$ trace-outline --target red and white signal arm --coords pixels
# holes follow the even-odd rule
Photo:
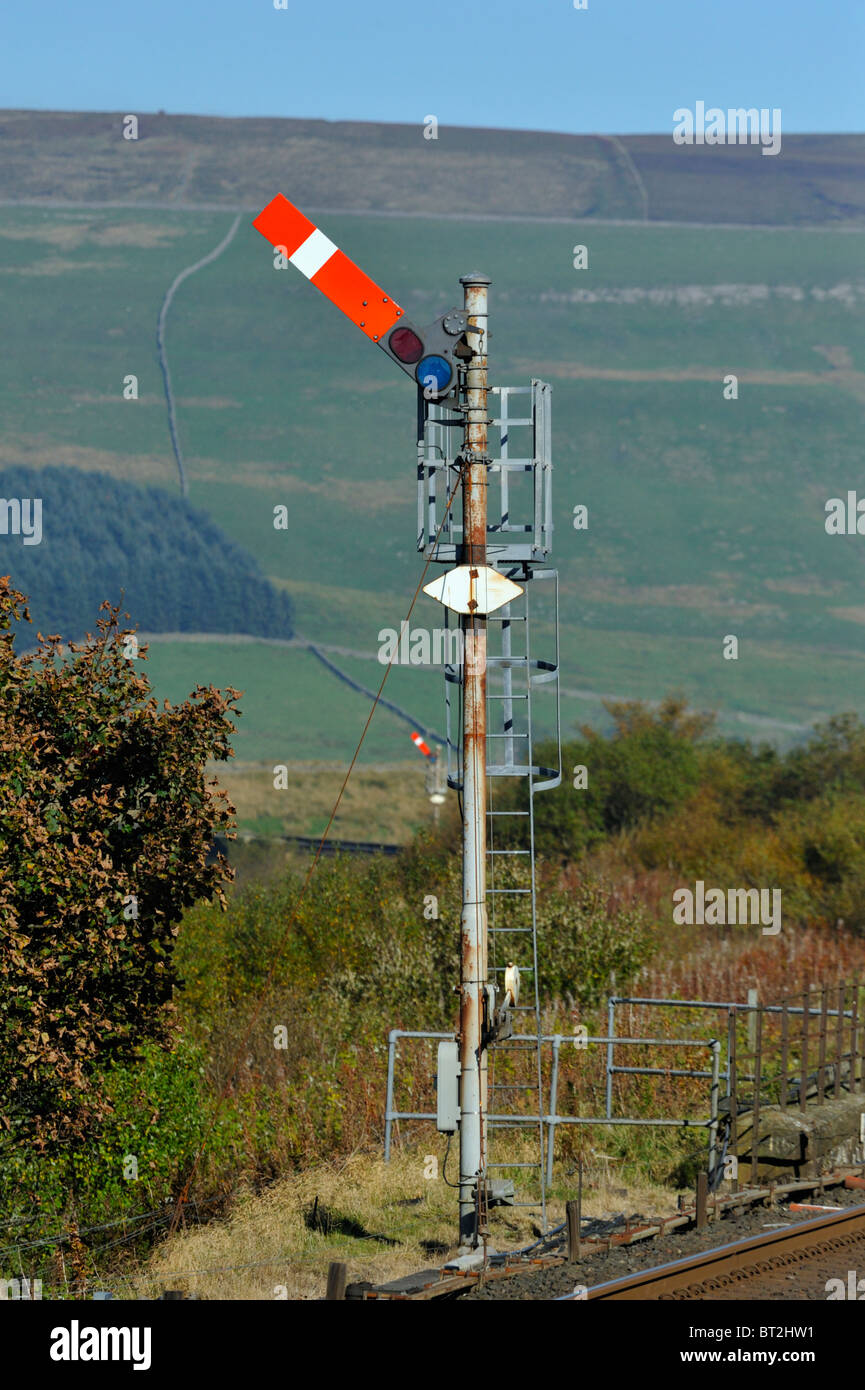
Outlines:
[[[289,260],[368,337],[377,343],[402,315],[403,310],[288,199],[279,193],[256,218],[252,224],[276,248],[282,250]]]
[[[403,309],[288,199],[278,193],[253,222],[254,227],[354,323],[424,390],[428,399],[442,399],[457,387],[457,367],[454,352],[469,326],[464,310],[452,310],[426,329],[420,329],[405,320]]]
[[[431,748],[429,746],[419,733],[413,732],[411,735],[411,739],[414,744],[423,755],[429,758],[433,756]]]

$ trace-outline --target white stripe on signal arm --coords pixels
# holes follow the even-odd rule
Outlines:
[[[339,248],[322,232],[317,227],[289,258],[290,263],[297,268],[310,280],[314,276]]]

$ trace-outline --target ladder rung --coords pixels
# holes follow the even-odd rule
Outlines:
[[[533,929],[525,927],[521,928],[489,927],[487,931],[491,934],[501,934],[532,933]]]
[[[530,812],[524,811],[495,811],[489,810],[485,813],[489,816],[528,816]]]
[[[489,849],[488,854],[497,856],[504,855],[526,855],[530,854],[530,850],[501,850]]]
[[[512,615],[507,617],[503,615],[494,615],[490,614],[486,616],[488,621],[505,622],[526,622],[526,615]]]
[[[530,889],[487,889],[487,896],[512,895],[531,895]]]
[[[515,701],[520,700],[525,701],[529,699],[528,694],[510,694],[508,695],[491,693],[487,695],[487,700],[508,700]]]
[[[533,967],[525,966],[519,966],[521,973],[533,973]],[[494,966],[493,969],[494,973],[502,973],[509,967],[505,966]],[[533,1006],[517,1006],[520,1011],[533,1011]]]
[[[517,1168],[540,1169],[540,1163],[516,1162],[511,1163],[490,1163],[486,1164],[486,1168]]]

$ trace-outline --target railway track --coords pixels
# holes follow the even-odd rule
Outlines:
[[[865,1203],[845,1210],[799,1223],[794,1227],[729,1244],[560,1297],[557,1301],[687,1300],[756,1299],[796,1293],[786,1281],[802,1282],[812,1275],[824,1289],[827,1277],[845,1279],[848,1269],[865,1271]]]
[[[712,1219],[700,1229],[695,1207],[661,1221],[625,1221],[624,1227],[582,1236],[582,1252],[572,1264],[563,1227],[558,1227],[526,1249],[493,1255],[486,1267],[457,1270],[452,1267],[423,1270],[383,1285],[353,1284],[341,1296],[360,1299],[419,1300],[477,1297],[564,1301],[673,1300],[828,1300],[832,1280],[841,1281],[832,1297],[865,1298],[865,1177],[837,1171],[819,1177],[741,1190],[713,1202]],[[719,1243],[699,1244],[686,1257],[655,1265],[642,1255],[657,1237],[697,1242],[728,1216],[737,1224],[746,1210],[756,1213],[762,1206],[764,1215],[777,1214],[776,1227],[796,1216],[793,1224]],[[605,1279],[595,1264],[613,1258],[620,1266],[631,1249],[642,1268]],[[814,1203],[852,1202],[812,1218],[804,1216],[809,1192]],[[861,1287],[848,1292],[849,1273],[858,1270],[862,1276]],[[838,1196],[824,1194],[824,1188],[837,1189]]]

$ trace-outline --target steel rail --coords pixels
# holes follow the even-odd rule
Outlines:
[[[837,1213],[799,1223],[793,1228],[732,1243],[627,1276],[590,1287],[585,1292],[565,1295],[555,1301],[648,1300],[688,1297],[711,1298],[712,1289],[733,1276],[745,1283],[765,1275],[785,1263],[788,1256],[811,1251],[815,1253],[865,1241],[865,1203]]]

